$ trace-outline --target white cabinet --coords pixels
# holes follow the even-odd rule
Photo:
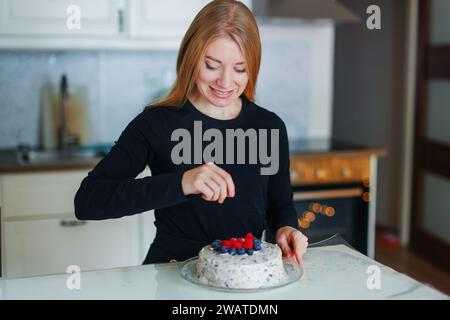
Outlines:
[[[176,39],[180,40],[198,11],[210,1],[208,0],[168,0],[164,1],[154,0],[135,0],[130,3],[130,34],[133,36],[142,37],[163,38]]]
[[[89,270],[127,266],[141,264],[155,235],[154,216],[152,211],[141,214],[115,219],[100,221],[78,221],[74,214],[74,197],[82,179],[88,174],[87,170],[71,170],[67,171],[6,174],[0,177],[0,189],[2,229],[2,276],[6,278],[33,276],[66,272],[68,266],[77,264],[82,270]],[[147,169],[138,178],[151,174]]]
[[[164,1],[156,0],[134,0],[130,2],[130,35],[138,37],[147,37],[156,38],[175,39],[180,40],[188,28],[195,16],[211,0],[168,0]],[[241,1],[251,8],[251,0]]]
[[[138,265],[143,261],[139,259],[138,224],[136,218],[129,218],[107,221],[91,221],[85,222],[77,221],[74,217],[63,219],[46,219],[4,222],[5,262],[4,266],[5,278],[11,278],[33,276],[39,275],[65,273],[69,265],[77,265],[82,271],[125,266]]]
[[[2,177],[3,193],[3,218],[8,219],[24,219],[41,217],[73,215],[74,209],[73,200],[77,190],[83,178],[87,175],[88,171],[82,170],[74,170],[72,171],[46,172],[41,172],[21,174],[7,174]]]
[[[0,0],[0,34],[17,35],[44,35],[49,36],[62,35],[66,37],[84,35],[117,35],[119,32],[119,3],[115,0],[98,0],[94,1],[86,0],[41,0],[37,1],[21,0]],[[80,21],[79,28],[75,26],[77,21]]]
[[[21,0],[0,0],[0,49],[147,49],[168,49],[177,50],[181,40],[190,23],[198,12],[210,0],[98,0],[94,1],[84,0],[41,0],[37,1]],[[73,21],[79,16],[80,28],[69,28]],[[241,1],[251,9],[252,0]]]

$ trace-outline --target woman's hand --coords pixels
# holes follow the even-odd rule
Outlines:
[[[218,201],[220,204],[223,203],[226,197],[234,197],[235,193],[235,187],[231,175],[214,163],[210,162],[187,171],[182,175],[182,187],[184,195],[195,194],[201,194],[203,199],[207,201]]]
[[[276,236],[276,242],[280,247],[282,249],[283,255],[287,258],[294,256],[298,264],[303,264],[302,256],[306,252],[308,245],[308,238],[299,231],[292,227],[286,226],[278,229]]]

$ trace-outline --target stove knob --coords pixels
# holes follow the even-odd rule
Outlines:
[[[352,170],[349,168],[342,167],[341,169],[340,167],[340,172],[341,176],[346,177],[350,177],[352,174]]]
[[[318,178],[324,178],[326,175],[326,171],[323,169],[316,169],[315,172],[315,176]]]
[[[299,178],[299,174],[298,172],[294,170],[290,170],[290,179],[293,180],[293,181],[298,179]]]

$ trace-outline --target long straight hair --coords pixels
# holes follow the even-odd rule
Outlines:
[[[165,97],[156,100],[147,107],[164,106],[179,106],[183,105],[191,94],[195,92],[196,88],[195,82],[199,72],[201,64],[206,54],[206,51],[210,43],[221,37],[228,37],[235,41],[244,55],[248,77],[248,82],[243,94],[249,101],[254,101],[256,85],[261,59],[261,45],[258,27],[255,19],[252,13],[245,5],[238,1],[232,0],[214,0],[201,9],[194,19],[183,38],[180,47],[177,60],[176,72],[177,76],[175,82]]]

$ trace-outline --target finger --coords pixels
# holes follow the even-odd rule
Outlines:
[[[227,196],[227,184],[225,180],[222,176],[213,171],[211,171],[211,178],[219,185],[220,189],[220,196],[218,200],[219,203],[223,203],[225,199]]]
[[[292,245],[295,253],[296,259],[299,264],[303,264],[302,257],[303,255],[306,251],[307,241],[303,239],[307,237],[303,237],[299,232],[293,232],[291,238]]]
[[[295,253],[294,254],[296,260],[298,264],[303,264],[303,253],[298,251],[299,250],[294,250]]]
[[[213,163],[207,163],[211,165],[209,167],[222,177],[226,181],[227,185],[228,196],[230,197],[234,197],[235,195],[235,187],[234,182],[230,174],[220,167]]]
[[[205,184],[212,190],[213,190],[213,196],[209,199],[212,201],[217,201],[220,196],[220,187],[209,175],[204,181]]]
[[[284,256],[288,258],[291,257],[292,253],[291,249],[289,246],[288,240],[285,233],[282,233],[277,239],[277,243],[280,247],[282,251]]]
[[[199,190],[202,194],[202,198],[205,200],[210,200],[214,195],[214,191],[210,188],[206,184],[204,181],[200,181],[198,184],[198,188]]]
[[[227,185],[227,195],[230,197],[234,197],[235,193],[235,187],[234,182],[230,174],[220,167],[213,163],[211,163],[210,167],[214,172],[218,174],[226,181]]]

